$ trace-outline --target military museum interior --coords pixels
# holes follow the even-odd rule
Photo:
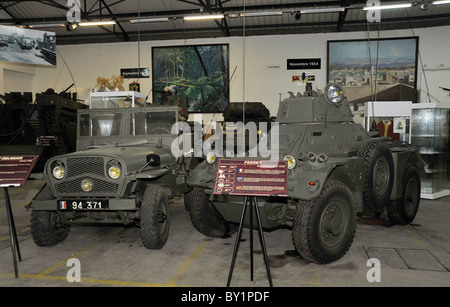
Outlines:
[[[276,288],[286,288],[289,296],[299,287],[450,287],[450,138],[450,1],[341,0],[305,1],[277,0],[49,0],[45,1],[0,1],[0,287],[164,287],[180,289],[168,301],[213,303],[272,302],[277,298]],[[229,292],[222,287],[239,287],[241,292]]]

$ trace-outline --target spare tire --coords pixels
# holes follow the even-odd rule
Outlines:
[[[392,155],[388,145],[385,143],[377,141],[369,141],[361,146],[357,155],[364,158],[364,182],[363,197],[365,208],[366,209],[372,212],[379,212],[383,211],[390,197],[392,191],[394,179],[394,167]]]

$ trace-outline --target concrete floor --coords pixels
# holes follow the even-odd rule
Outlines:
[[[30,212],[24,208],[43,184],[41,180],[29,179],[23,188],[8,188],[12,205],[22,259],[18,264],[19,278],[15,278],[3,189],[0,193],[0,286],[27,287],[43,287],[132,286],[136,287],[157,286],[179,286],[222,287],[226,286],[236,235],[226,239],[213,239],[203,236],[193,228],[181,198],[171,203],[171,227],[168,242],[162,250],[147,250],[141,243],[139,228],[116,226],[73,226],[67,239],[53,248],[37,247],[30,236]],[[327,265],[319,265],[306,262],[294,251],[290,230],[284,229],[265,233],[265,237],[273,283],[274,287],[290,287],[379,286],[383,287],[400,286],[450,286],[450,196],[435,200],[421,200],[421,206],[413,224],[405,226],[391,226],[385,219],[379,220],[369,218],[359,219],[354,241],[350,249],[342,259]],[[245,228],[234,269],[231,286],[248,287],[265,287],[269,286],[257,233],[254,231],[254,281],[250,281],[249,256],[249,231]],[[81,282],[68,282],[66,275],[73,266],[67,266],[68,258],[76,258],[80,261]],[[368,258],[376,258],[380,260],[379,274],[380,282],[368,282],[367,273],[376,270],[367,264]]]

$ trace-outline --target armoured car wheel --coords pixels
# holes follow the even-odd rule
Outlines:
[[[163,187],[155,185],[148,185],[144,192],[143,198],[141,203],[140,212],[140,222],[141,238],[145,247],[149,249],[161,249],[166,243],[169,233],[170,223],[167,196]]]
[[[308,201],[299,201],[294,218],[292,232],[294,246],[303,258],[309,261],[320,264],[330,263],[339,259],[347,252],[353,240],[356,228],[356,217],[355,202],[350,189],[344,184],[338,181],[330,180],[325,185],[321,194],[318,198]]]
[[[392,154],[387,144],[374,141],[365,144],[361,147],[358,153],[359,157],[364,157],[365,161],[364,173],[365,173],[363,194],[364,204],[367,209],[373,212],[380,212],[384,209],[392,191],[394,176],[394,170]]]
[[[403,184],[402,197],[396,200],[388,202],[387,209],[388,218],[392,223],[397,224],[406,225],[413,221],[415,217],[418,210],[420,199],[420,178],[418,170],[414,166],[410,166],[405,170],[402,181]]]
[[[56,212],[50,211],[32,211],[31,216],[31,231],[32,237],[36,245],[44,247],[49,247],[53,246],[66,239],[70,231],[70,226],[63,224],[60,218]]]
[[[201,233],[206,236],[211,237],[222,238],[227,236],[230,232],[228,222],[226,222],[209,201],[209,197],[205,193],[203,188],[194,187],[192,191],[190,208],[189,209],[191,221],[194,227]]]

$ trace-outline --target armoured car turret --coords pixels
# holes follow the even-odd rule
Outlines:
[[[419,173],[423,168],[423,163],[417,150],[411,145],[395,142],[386,137],[372,138],[363,127],[353,121],[352,114],[341,87],[336,84],[328,84],[323,93],[309,92],[302,96],[285,99],[280,103],[276,120],[279,124],[279,133],[269,137],[278,139],[279,149],[279,158],[288,161],[288,197],[261,197],[258,201],[263,227],[268,230],[284,227],[292,229],[294,246],[301,256],[310,261],[322,264],[332,262],[344,256],[351,245],[355,233],[357,212],[370,212],[379,213],[386,210],[391,223],[406,224],[412,221],[417,213],[420,197],[420,180]],[[225,237],[233,231],[240,220],[244,196],[217,195],[212,193],[217,167],[218,159],[209,154],[209,158],[200,164],[189,174],[188,185],[194,187],[191,192],[190,214],[193,225],[204,235],[215,237]],[[246,157],[233,159],[251,159]]]

